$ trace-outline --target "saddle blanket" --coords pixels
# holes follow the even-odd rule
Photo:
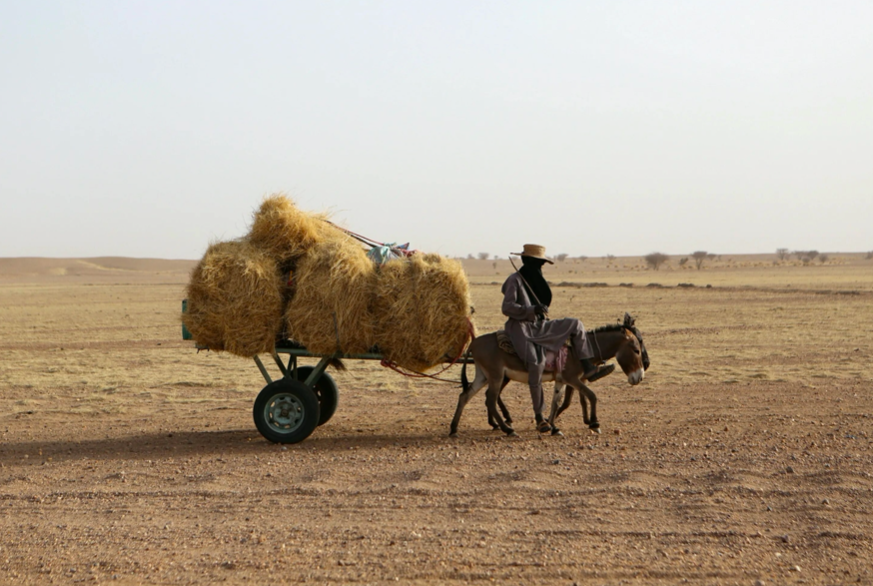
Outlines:
[[[567,362],[569,344],[565,344],[557,353],[550,351],[545,351],[545,370],[552,372],[562,372]],[[509,354],[518,357],[518,355],[513,346],[511,340],[504,330],[498,330],[496,333],[498,345],[500,349]]]

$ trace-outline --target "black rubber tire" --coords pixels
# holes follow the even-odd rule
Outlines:
[[[302,382],[291,379],[284,378],[266,385],[254,402],[253,416],[256,427],[267,440],[276,443],[288,444],[299,443],[308,437],[318,425],[320,417],[320,407],[315,393]]]
[[[318,425],[321,426],[328,422],[335,413],[338,405],[338,388],[332,376],[325,371],[315,383],[313,389],[319,402],[320,408],[320,417]],[[312,366],[300,366],[297,370],[299,381],[304,382],[315,368]]]

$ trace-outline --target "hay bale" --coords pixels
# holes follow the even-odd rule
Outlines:
[[[327,354],[339,351],[346,353],[365,353],[374,346],[374,319],[369,308],[375,287],[376,268],[361,246],[351,238],[345,237],[328,240],[309,250],[306,255],[298,260],[294,278],[294,294],[285,314],[286,336],[301,343],[312,353]]]
[[[378,345],[385,357],[403,367],[423,371],[459,354],[466,342],[471,305],[467,280],[460,263],[435,255],[417,255],[376,267],[359,243],[321,216],[302,212],[286,196],[274,195],[265,199],[255,215],[247,238],[212,245],[193,272],[188,288],[188,313],[182,318],[196,342],[217,351],[223,350],[246,357],[271,351],[280,332],[317,354],[364,353]],[[288,271],[293,271],[293,288],[286,287]],[[286,304],[287,295],[294,294],[291,302]]]
[[[379,268],[372,306],[376,327],[375,335],[378,346],[385,357],[403,367],[418,371],[424,371],[458,355],[464,348],[469,329],[468,320],[471,316],[471,303],[467,278],[460,263],[436,254],[416,254],[409,258],[390,261]]]
[[[260,207],[254,214],[251,228],[247,238],[253,245],[267,252],[283,266],[293,262],[302,257],[311,250],[325,243],[340,240],[347,240],[348,236],[327,222],[327,215],[312,214],[302,211],[285,195],[275,194],[264,199]]]
[[[281,329],[284,306],[285,281],[275,259],[265,252],[243,240],[212,244],[193,271],[187,288],[188,312],[183,315],[183,321],[197,343],[216,351],[226,351],[239,356],[248,357],[273,351],[276,339]]]

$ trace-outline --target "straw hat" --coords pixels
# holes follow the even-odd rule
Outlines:
[[[554,265],[553,261],[545,256],[545,247],[540,245],[532,244],[525,244],[523,252],[519,253],[511,253],[511,254],[524,257],[530,257],[540,259]]]

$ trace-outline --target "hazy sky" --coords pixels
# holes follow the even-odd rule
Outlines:
[[[683,255],[699,249],[720,253],[771,252],[778,248],[866,252],[873,242],[873,1],[590,2],[502,1],[269,2],[0,1],[0,256],[104,256],[199,258],[210,241],[241,236],[263,195],[283,190],[309,211],[332,210],[339,223],[381,241],[412,241],[414,248],[454,255],[485,251],[503,256],[529,242],[545,244],[549,253],[637,255],[655,251]]]

